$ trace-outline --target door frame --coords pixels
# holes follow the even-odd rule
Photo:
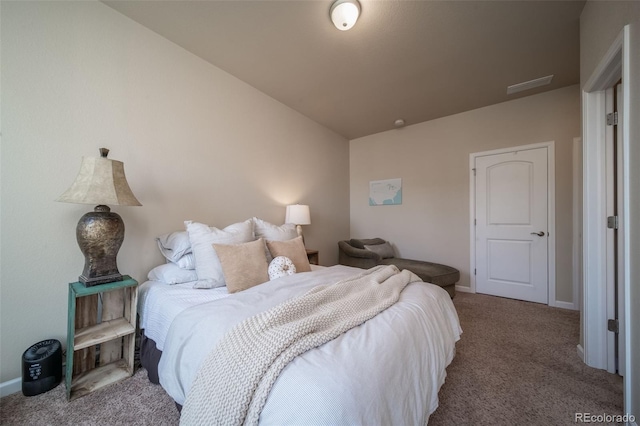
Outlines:
[[[580,310],[582,305],[583,262],[582,251],[583,247],[582,232],[582,223],[583,217],[582,213],[583,181],[583,143],[581,137],[573,137],[573,149],[572,153],[573,159],[572,163],[573,167],[572,180],[572,218],[573,222],[572,235],[572,248],[573,300],[574,310]]]
[[[582,327],[583,343],[578,345],[578,351],[587,365],[605,370],[610,363],[611,345],[607,345],[608,332],[607,327],[607,295],[611,292],[606,283],[606,260],[607,256],[606,235],[606,177],[605,132],[606,90],[622,78],[621,116],[618,134],[621,159],[618,166],[622,168],[620,181],[622,205],[619,211],[620,226],[618,236],[622,250],[619,254],[619,279],[622,299],[619,304],[620,339],[624,339],[624,369],[628,374],[631,366],[630,330],[626,325],[630,319],[630,266],[629,173],[630,122],[627,118],[630,104],[630,68],[629,25],[623,29],[603,57],[582,89],[583,153],[583,179],[584,183],[583,198],[583,271],[584,281],[582,315]],[[624,378],[624,406],[627,411],[631,405],[631,382]]]
[[[475,226],[474,222],[475,218],[476,197],[475,172],[475,157],[492,155],[539,148],[547,148],[548,171],[548,216],[547,220],[548,226],[548,268],[547,272],[548,284],[548,306],[569,307],[573,309],[573,304],[566,302],[560,302],[556,301],[556,276],[555,272],[556,268],[555,261],[556,240],[555,225],[555,141],[545,142],[504,148],[474,153],[469,154],[470,206],[470,292],[476,293],[476,277],[474,272],[476,269]]]

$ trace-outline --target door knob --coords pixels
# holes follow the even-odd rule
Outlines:
[[[541,237],[545,235],[545,232],[541,231],[539,232],[532,232],[531,235],[536,235]]]

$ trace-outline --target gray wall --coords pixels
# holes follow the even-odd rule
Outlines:
[[[393,241],[402,257],[427,260],[450,265],[461,271],[460,286],[470,286],[470,237],[469,154],[495,149],[544,142],[555,141],[556,209],[556,300],[573,303],[572,274],[572,154],[573,138],[580,135],[580,101],[578,85],[565,88],[398,129],[350,141],[351,211],[351,237],[380,237]],[[403,178],[403,201],[400,206],[368,206],[369,180]]]
[[[0,319],[0,383],[21,376],[21,353],[32,344],[48,337],[66,341],[68,282],[76,281],[83,268],[83,257],[75,240],[75,226],[80,217],[94,206],[53,202],[74,182],[82,156],[97,156],[99,147],[111,148],[110,158],[123,161],[131,188],[144,207],[113,207],[123,218],[126,228],[125,241],[118,257],[119,270],[143,282],[149,269],[163,262],[153,239],[160,234],[184,228],[183,220],[194,220],[220,227],[255,216],[278,224],[283,222],[287,203],[310,204],[312,224],[304,227],[306,246],[320,250],[320,262],[326,266],[337,262],[336,241],[348,235],[348,141],[98,2],[1,2],[2,78],[1,224]]]

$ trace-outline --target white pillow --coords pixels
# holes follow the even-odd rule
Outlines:
[[[195,268],[195,257],[193,253],[188,253],[183,256],[175,262],[170,263],[174,263],[179,267],[183,269],[194,270]]]
[[[256,239],[261,238],[272,241],[286,241],[297,237],[296,224],[284,224],[280,226],[272,224],[255,217],[253,219]]]
[[[254,241],[253,222],[250,218],[249,220],[233,224],[228,226],[222,230],[214,227],[210,227],[201,223],[189,221],[185,221],[185,224],[195,258],[195,264],[198,277],[198,281],[193,288],[208,288],[221,287],[225,285],[224,275],[222,269],[219,259],[214,249],[213,244],[237,244]]]
[[[296,273],[296,268],[292,260],[287,257],[283,256],[276,256],[270,263],[268,269],[269,279],[271,280],[285,276],[292,275]]]
[[[187,231],[177,231],[162,235],[156,238],[158,246],[163,256],[168,260],[172,262],[176,262],[183,256],[188,253],[191,253],[191,245]]]
[[[254,227],[254,231],[256,239],[261,238],[265,241],[287,241],[298,237],[296,226],[295,224],[284,224],[280,226],[269,223],[256,217],[253,218]],[[273,258],[268,248],[265,245],[265,252],[267,256],[267,261],[270,262]]]
[[[159,281],[169,284],[178,284],[198,280],[198,276],[195,270],[182,269],[173,263],[167,263],[153,268],[148,274],[148,280]]]

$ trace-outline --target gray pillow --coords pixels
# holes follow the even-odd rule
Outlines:
[[[163,256],[168,260],[175,263],[183,256],[192,252],[191,245],[187,231],[176,231],[162,235],[156,238],[158,246]]]
[[[356,248],[363,249],[365,249],[365,245],[375,245],[384,244],[386,241],[383,239],[379,238],[375,237],[377,238],[367,239],[352,239],[349,241],[350,245]]]
[[[364,248],[374,252],[384,259],[387,258],[391,258],[395,256],[393,248],[389,243],[390,242],[386,242],[382,244],[370,245],[364,245]]]

